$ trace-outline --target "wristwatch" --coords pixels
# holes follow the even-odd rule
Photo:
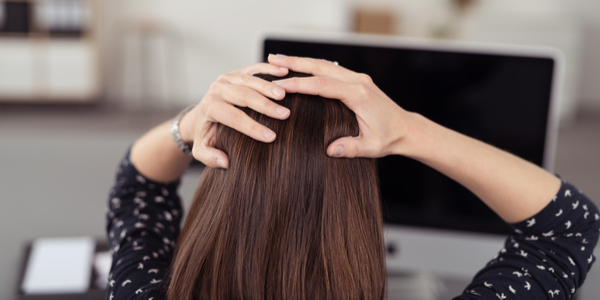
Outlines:
[[[194,105],[190,105],[177,114],[177,116],[172,120],[170,128],[171,134],[174,141],[180,150],[185,153],[189,155],[192,155],[192,149],[182,140],[179,129],[179,124],[182,117],[188,112],[196,106]]]

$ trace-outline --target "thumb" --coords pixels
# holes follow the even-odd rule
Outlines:
[[[350,158],[359,157],[364,155],[363,151],[360,146],[362,141],[361,137],[342,137],[333,142],[328,146],[327,153],[330,157],[345,157]]]
[[[229,165],[228,156],[222,151],[212,147],[202,146],[198,145],[198,146],[194,145],[192,152],[194,158],[203,163],[207,166],[211,168],[219,168],[228,169]]]

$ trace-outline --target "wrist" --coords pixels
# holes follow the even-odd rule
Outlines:
[[[438,164],[442,161],[447,159],[452,155],[456,154],[457,136],[455,132],[432,121],[421,115],[416,113],[411,113],[411,119],[409,133],[401,150],[401,155],[414,159],[430,166]]]
[[[391,147],[390,154],[412,157],[419,152],[418,146],[420,143],[419,139],[422,138],[425,124],[428,120],[421,115],[417,113],[402,110],[398,118],[394,119],[398,121],[394,126],[395,131],[399,133],[395,135],[394,139],[391,143]]]
[[[191,147],[193,143],[194,135],[194,124],[196,108],[194,108],[183,115],[180,120],[179,125],[179,131],[182,141],[186,144]]]

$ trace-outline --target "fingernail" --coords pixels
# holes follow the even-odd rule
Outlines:
[[[284,92],[284,90],[282,88],[276,87],[274,88],[273,88],[272,92],[277,96],[281,96]]]
[[[283,84],[283,80],[276,80],[278,81],[273,81],[271,82],[277,85],[280,86]]]
[[[279,115],[284,116],[285,116],[290,112],[289,109],[288,109],[284,107],[280,106],[276,108],[276,111]]]
[[[263,136],[264,136],[266,140],[270,141],[274,139],[275,137],[275,133],[270,130],[266,130],[263,132]]]
[[[217,163],[220,167],[225,168],[226,168],[224,161],[221,159],[217,159]]]
[[[279,69],[284,71],[288,71],[288,69],[284,67],[279,67]]]
[[[337,146],[337,148],[336,146],[332,152],[331,156],[334,157],[341,157],[343,154],[343,147],[341,146]]]
[[[279,58],[283,58],[288,57],[286,55],[282,54],[275,54],[275,57]]]

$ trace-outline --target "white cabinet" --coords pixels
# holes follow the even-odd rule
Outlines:
[[[30,99],[35,95],[36,85],[36,81],[35,60],[37,57],[35,50],[31,41],[20,39],[0,39],[0,99]]]
[[[96,101],[101,95],[101,72],[99,48],[97,38],[97,17],[92,17],[98,3],[94,0],[14,0],[12,1],[0,1],[4,15],[0,20],[0,102],[72,103],[87,103]],[[67,8],[71,14],[60,14],[62,8]],[[78,8],[81,13],[73,15],[73,8]],[[29,19],[27,23],[19,22],[24,18]],[[43,14],[39,12],[53,12]]]
[[[48,46],[43,55],[44,61],[44,69],[42,73],[45,78],[41,86],[44,88],[48,98],[56,100],[65,99],[78,99],[91,101],[99,91],[99,73],[96,59],[92,45],[74,41],[55,41]]]

